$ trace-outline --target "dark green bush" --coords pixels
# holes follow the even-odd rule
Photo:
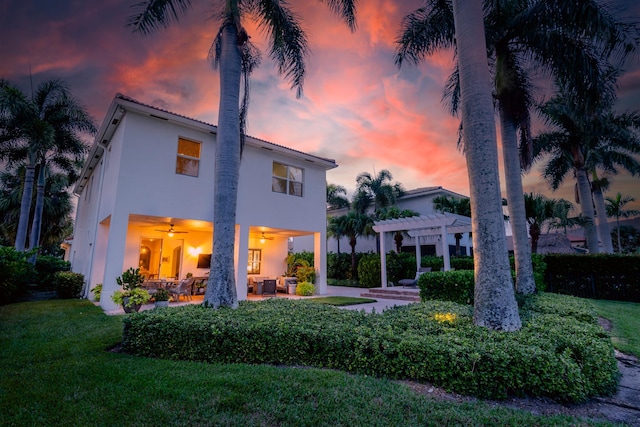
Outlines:
[[[450,260],[451,267],[457,270],[474,270],[474,261],[473,257],[469,256],[463,257],[452,257]]]
[[[358,274],[360,286],[366,288],[381,287],[381,271],[380,256],[377,254],[370,253],[366,254],[362,254],[358,264]]]
[[[327,277],[332,279],[345,280],[351,278],[351,255],[347,253],[343,253],[337,254],[338,253],[329,252],[327,255]]]
[[[382,377],[430,382],[445,389],[486,398],[505,398],[510,395],[546,396],[560,401],[579,402],[591,396],[609,394],[615,391],[618,372],[610,338],[597,324],[592,310],[574,298],[543,294],[528,297],[521,310],[523,326],[519,332],[507,333],[476,327],[472,324],[472,307],[449,302],[433,301],[394,308],[379,314],[368,314],[363,311],[343,310],[307,301],[276,299],[259,302],[241,302],[238,309],[210,309],[200,306],[188,306],[165,310],[155,310],[133,314],[124,319],[123,347],[127,352],[142,356],[221,363],[266,363],[323,367]]]
[[[420,289],[420,296],[422,301],[433,300],[451,301],[461,304],[473,304],[474,296],[474,272],[468,270],[456,271],[440,272],[433,272],[421,275],[418,280],[418,286]]]
[[[426,256],[422,256],[421,259],[421,266],[424,267],[428,267],[432,268],[432,271],[440,271],[443,267],[444,269],[444,262],[442,257],[428,255]]]
[[[54,279],[55,274],[60,271],[70,271],[70,263],[59,258],[51,256],[38,256],[36,262],[35,267],[37,271],[37,282],[41,290],[42,289],[54,289],[55,286]]]
[[[33,254],[29,252],[25,253],[16,251],[13,247],[8,247],[0,246],[0,304],[7,304],[14,301],[17,296],[24,292],[26,285],[33,282],[36,278],[36,269],[26,260]]]
[[[79,298],[81,294],[84,282],[84,278],[83,274],[66,271],[59,271],[54,274],[54,281],[56,290],[60,299],[70,299]]]
[[[416,273],[416,258],[414,254],[404,252],[398,253],[391,251],[386,255],[387,275],[389,281],[397,284],[401,279],[414,278]]]
[[[546,272],[546,283],[550,292],[572,295],[587,298],[603,299],[636,302],[640,302],[640,256],[634,255],[600,255],[548,255],[543,259],[547,265]]]
[[[314,252],[304,251],[300,252],[293,253],[293,254],[296,260],[303,259],[311,266],[314,266]]]

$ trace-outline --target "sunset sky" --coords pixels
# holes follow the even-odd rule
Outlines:
[[[358,29],[353,35],[321,2],[312,0],[292,1],[310,39],[311,52],[303,96],[298,100],[268,58],[265,40],[252,22],[245,23],[252,40],[263,52],[263,63],[253,76],[247,134],[286,146],[336,160],[340,167],[328,172],[328,182],[343,185],[352,193],[358,173],[365,171],[373,173],[387,168],[406,189],[439,185],[465,195],[469,194],[467,172],[464,157],[456,148],[458,120],[446,113],[441,101],[443,85],[452,68],[452,53],[448,52],[432,57],[418,67],[407,64],[399,71],[393,62],[394,44],[403,17],[422,3],[417,0],[360,0],[358,12]],[[91,2],[76,0],[1,0],[0,5],[0,76],[29,91],[29,76],[32,72],[34,87],[44,80],[55,77],[66,81],[74,94],[100,124],[114,95],[119,92],[140,101],[213,124],[217,123],[219,86],[218,75],[207,60],[207,53],[220,25],[212,17],[212,0],[195,1],[192,11],[177,24],[149,36],[133,34],[125,25],[137,0],[106,0]],[[628,71],[619,82],[619,110],[640,110],[640,58],[638,54],[627,67]],[[573,178],[569,177],[562,189],[555,193],[539,178],[539,163],[524,179],[525,191],[541,192],[551,197],[563,197],[573,202]],[[607,195],[612,196],[618,191],[638,199],[632,207],[640,209],[640,180],[622,174],[610,178],[612,185]],[[625,19],[640,20],[640,3],[636,0],[616,0],[612,3]]]

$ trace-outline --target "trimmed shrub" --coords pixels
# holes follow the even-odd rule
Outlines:
[[[59,258],[51,256],[37,256],[35,267],[37,271],[37,281],[41,289],[55,289],[55,274],[60,271],[70,271],[70,263]]]
[[[591,396],[611,394],[615,391],[618,373],[612,345],[608,336],[597,323],[592,311],[574,298],[543,294],[528,297],[521,308],[522,330],[512,333],[498,332],[473,326],[472,307],[449,302],[433,301],[394,308],[377,314],[346,310],[302,300],[273,299],[257,302],[241,301],[237,310],[223,309],[213,310],[200,306],[187,306],[166,310],[147,311],[131,315],[124,319],[123,349],[140,356],[219,363],[260,363],[312,366],[388,378],[427,381],[451,391],[490,399],[505,398],[511,395],[545,396],[559,401],[580,402]]]
[[[358,273],[360,286],[366,288],[381,287],[381,273],[380,256],[377,254],[369,253],[367,254],[363,254],[360,259],[358,265]]]
[[[421,275],[418,280],[418,286],[420,289],[420,296],[422,301],[433,300],[451,301],[461,304],[473,304],[474,298],[474,272],[468,270],[456,271],[440,272],[433,272]]]
[[[11,247],[0,246],[0,304],[7,304],[14,301],[17,296],[24,292],[26,285],[34,281],[37,277],[35,268],[26,259],[33,254],[29,252],[20,252]]]
[[[391,250],[386,256],[387,272],[388,280],[396,285],[401,279],[414,278],[416,273],[416,259],[414,254],[405,252],[401,253],[397,253]]]
[[[54,274],[54,284],[59,298],[64,299],[70,299],[79,298],[81,294],[84,281],[84,276],[79,273],[64,271],[59,271]]]
[[[303,296],[312,296],[315,292],[315,287],[312,283],[306,282],[301,282],[303,283],[298,283],[296,287],[296,295]]]
[[[451,267],[457,270],[474,270],[474,259],[470,255],[465,257],[452,257],[450,260]]]

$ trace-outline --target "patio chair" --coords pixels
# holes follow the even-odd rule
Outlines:
[[[262,295],[264,296],[268,295],[277,296],[276,281],[275,279],[265,279],[263,282],[263,289]]]
[[[416,287],[420,275],[427,272],[431,272],[432,268],[430,267],[420,267],[416,273],[416,275],[414,279],[401,279],[398,283],[404,287],[402,288],[411,287]]]
[[[194,280],[192,277],[187,279],[183,279],[177,286],[167,289],[169,293],[172,297],[175,297],[175,301],[178,302],[180,301],[180,295],[184,295],[187,300],[191,302],[192,283],[193,285]]]

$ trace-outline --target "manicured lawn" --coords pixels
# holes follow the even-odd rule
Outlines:
[[[94,426],[210,425],[215,426],[410,426],[420,425],[511,426],[548,426],[590,425],[583,421],[564,416],[542,417],[481,403],[438,402],[414,393],[407,386],[391,381],[327,370],[293,367],[233,364],[227,365],[149,359],[106,351],[121,341],[122,316],[105,316],[99,308],[86,301],[45,301],[0,306],[0,401],[1,425]]]
[[[328,297],[321,297],[310,299],[310,301],[335,306],[347,306],[351,305],[372,303],[377,302],[377,300],[368,298],[351,297],[343,296],[330,296]]]
[[[590,300],[594,306],[599,316],[610,320],[613,324],[613,329],[610,333],[614,346],[623,353],[632,354],[640,358],[640,304],[636,303],[602,300]]]

